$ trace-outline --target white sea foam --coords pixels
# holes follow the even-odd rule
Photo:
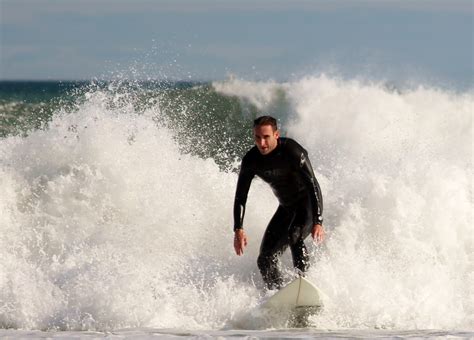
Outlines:
[[[134,327],[168,329],[276,328],[286,326],[262,319],[255,308],[261,300],[261,280],[255,262],[262,233],[277,204],[267,186],[255,180],[249,196],[246,221],[250,244],[243,258],[232,254],[232,208],[236,174],[221,172],[215,162],[180,153],[170,129],[157,126],[153,118],[160,113],[158,108],[138,115],[130,105],[115,110],[106,105],[111,94],[95,90],[74,114],[57,113],[47,129],[32,132],[27,136],[0,139],[0,323],[4,327],[31,329],[98,330]],[[329,297],[324,312],[311,320],[320,328],[462,329],[474,327],[472,196],[472,94],[456,94],[421,88],[404,93],[390,92],[379,85],[342,81],[324,77],[311,77],[289,84],[281,84],[255,85],[252,99],[264,108],[272,105],[271,88],[283,89],[291,109],[286,128],[289,135],[301,142],[309,151],[325,197],[325,219],[329,238],[321,249],[309,244],[315,261],[308,275]],[[230,82],[225,85],[226,94],[245,96],[240,87],[252,88],[253,83]],[[285,254],[284,265],[291,263]]]
[[[295,83],[284,84],[288,100],[293,111],[286,127],[289,135],[295,138],[308,148],[321,184],[325,199],[325,218],[329,236],[324,248],[318,252],[320,259],[308,274],[332,299],[317,322],[327,327],[369,327],[438,328],[474,327],[474,232],[472,215],[472,141],[473,95],[451,93],[421,87],[401,93],[388,90],[380,84],[365,84],[355,81],[343,81],[322,76],[305,78]],[[241,93],[239,83],[235,83],[237,93]],[[258,92],[259,84],[252,89]],[[246,86],[248,94],[253,91]],[[228,84],[225,92],[230,92]]]

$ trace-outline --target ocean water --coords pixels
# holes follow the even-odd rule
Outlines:
[[[0,83],[0,337],[140,337],[325,338],[474,337],[474,283],[473,170],[473,91],[452,91],[421,85],[399,90],[385,84],[313,75],[285,83],[248,81],[237,79],[211,83],[145,83],[124,81],[80,83]],[[325,199],[326,241],[320,246],[307,242],[313,261],[307,276],[326,294],[325,307],[319,314],[311,316],[306,327],[294,329],[286,317],[265,315],[258,307],[266,296],[256,263],[261,236],[278,203],[265,183],[255,179],[249,194],[245,224],[250,243],[243,257],[237,257],[233,252],[232,205],[240,159],[252,143],[250,131],[252,118],[262,114],[274,114],[280,121],[282,134],[296,139],[307,148]],[[293,276],[289,254],[282,256],[286,281]]]

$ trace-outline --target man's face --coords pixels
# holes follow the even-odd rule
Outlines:
[[[271,125],[265,125],[261,126],[254,127],[254,138],[255,144],[262,155],[267,155],[276,148],[278,144],[279,132],[278,130],[274,131],[273,130]]]

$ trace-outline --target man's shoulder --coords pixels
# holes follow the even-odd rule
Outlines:
[[[290,152],[299,151],[305,151],[305,149],[295,140],[291,138],[287,137],[281,137],[280,140],[281,145],[287,150]]]
[[[242,162],[248,163],[251,162],[256,159],[257,156],[258,158],[259,153],[257,148],[258,147],[254,146],[250,149],[249,149],[242,159]]]
[[[254,155],[258,153],[258,150],[256,146],[254,146],[248,150],[244,156],[244,158],[247,157],[252,157],[250,156]]]

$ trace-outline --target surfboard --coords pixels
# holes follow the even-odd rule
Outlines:
[[[304,277],[299,277],[285,286],[267,300],[261,307],[274,309],[276,308],[281,309],[292,309],[300,307],[323,307],[323,293],[312,283]]]

